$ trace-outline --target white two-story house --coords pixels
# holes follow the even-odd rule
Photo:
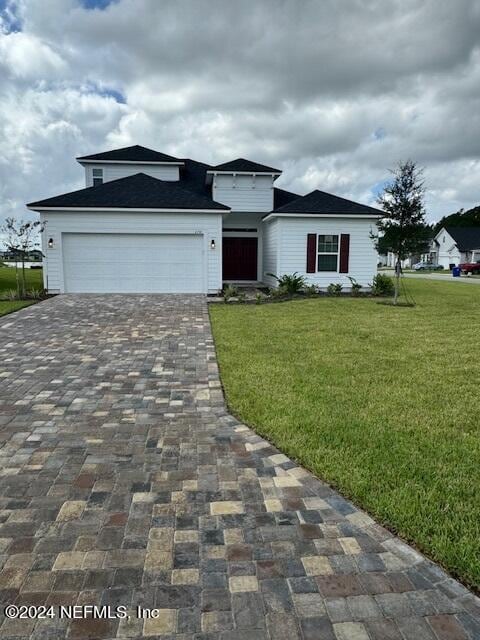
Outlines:
[[[317,190],[302,196],[277,188],[275,184],[282,171],[243,158],[212,166],[190,159],[176,158],[139,145],[77,158],[85,173],[86,188],[31,203],[26,206],[39,213],[46,226],[42,235],[45,288],[51,293],[217,293],[226,282],[275,285],[274,275],[297,272],[321,288],[333,282],[350,287],[349,275],[367,288],[376,272],[377,255],[370,234],[381,212],[376,209]]]
[[[437,263],[447,269],[462,263],[480,261],[480,227],[456,227],[448,226],[440,229],[432,240],[428,257],[431,262]]]

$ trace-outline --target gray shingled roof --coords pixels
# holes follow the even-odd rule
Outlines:
[[[54,208],[67,207],[93,208],[188,209],[229,211],[230,208],[213,200],[205,194],[197,193],[183,188],[176,182],[159,180],[143,173],[139,173],[134,175],[107,182],[97,186],[91,187],[30,203],[26,206],[34,209],[38,207],[50,207]]]
[[[216,171],[252,172],[282,173],[280,170],[242,158],[240,158],[211,167],[211,170]]]
[[[75,158],[80,162],[85,160],[112,161],[149,162],[165,162],[178,163],[182,161],[177,158],[168,155],[139,145],[135,145],[127,147],[80,157]]]
[[[310,193],[291,201],[284,205],[274,209],[274,213],[298,213],[321,214],[347,214],[370,215],[382,216],[383,212],[378,209],[318,190],[315,190]]]
[[[459,227],[447,226],[445,228],[449,234],[455,241],[458,249],[462,252],[480,248],[480,227]]]

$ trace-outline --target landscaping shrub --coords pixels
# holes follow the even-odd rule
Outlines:
[[[231,298],[238,297],[238,288],[233,285],[228,285],[224,288],[223,293],[224,301],[227,302]]]
[[[274,288],[270,291],[270,297],[274,299],[279,298],[283,298],[289,295],[289,293],[287,289],[283,286],[278,286],[280,287]]]
[[[387,275],[379,273],[373,279],[372,283],[371,288],[373,295],[380,296],[388,296],[393,295],[395,290],[394,283],[393,279]]]
[[[357,282],[355,278],[348,276],[349,281],[350,279],[351,286],[351,290],[352,296],[357,296],[362,288],[362,285]]]
[[[327,288],[327,291],[328,295],[332,295],[339,296],[342,291],[343,287],[341,284],[337,283],[330,283]]]
[[[0,296],[0,300],[8,301],[31,300],[40,300],[46,297],[46,292],[43,288],[37,289],[33,288],[26,291],[24,295],[19,294],[18,290],[14,289],[9,289],[1,292]]]
[[[32,288],[32,289],[26,291],[26,298],[29,299],[39,300],[44,298],[45,296],[46,298],[46,293],[44,289],[38,289]]]
[[[311,284],[313,285],[308,285],[304,287],[304,293],[308,296],[314,296],[319,294],[319,289],[317,285]]]
[[[267,274],[275,278],[278,284],[278,288],[282,288],[286,293],[291,295],[302,292],[307,285],[306,280],[304,276],[298,274],[298,272],[294,272],[293,274],[285,274],[279,277],[274,274]]]

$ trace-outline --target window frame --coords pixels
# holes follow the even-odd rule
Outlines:
[[[321,234],[317,234],[317,240],[316,263],[316,269],[317,273],[338,273],[340,264],[340,243],[341,235],[338,233],[333,233],[327,234],[323,233]],[[325,238],[329,236],[332,238],[337,237],[337,251],[319,251],[320,243],[320,237]],[[319,255],[336,256],[336,265],[335,269],[319,269]]]
[[[104,183],[104,169],[101,167],[94,167],[96,168],[92,168],[92,186],[99,186],[99,185]],[[101,175],[95,175],[94,176],[95,172],[100,172]]]

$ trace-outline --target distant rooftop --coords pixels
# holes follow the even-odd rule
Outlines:
[[[274,173],[281,174],[281,170],[264,165],[243,158],[239,158],[234,160],[211,167],[211,171],[244,172]]]
[[[79,157],[75,158],[80,162],[85,161],[101,161],[124,162],[140,162],[163,163],[170,163],[179,165],[183,165],[183,161],[179,159],[163,153],[138,145],[134,145],[127,147],[108,151]]]

